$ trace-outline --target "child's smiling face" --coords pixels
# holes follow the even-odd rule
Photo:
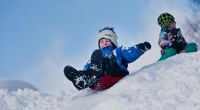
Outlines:
[[[99,42],[100,49],[102,49],[108,46],[113,46],[111,41],[108,39],[103,38],[103,40],[102,38]]]

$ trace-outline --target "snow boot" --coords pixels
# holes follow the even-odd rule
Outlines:
[[[85,71],[78,71],[74,68],[70,66],[66,66],[64,69],[64,73],[68,80],[69,79],[71,82],[72,80],[73,85],[79,90],[89,87],[92,83],[92,77],[88,77],[84,72]]]
[[[64,69],[64,73],[68,80],[72,81],[73,85],[79,90],[89,87],[91,87],[95,85],[98,81],[99,79],[103,74],[103,57],[101,52],[102,51],[97,49],[97,50],[94,51],[91,56],[91,60],[89,68],[87,68],[87,69],[83,71],[79,71],[74,68],[70,66],[66,66]]]

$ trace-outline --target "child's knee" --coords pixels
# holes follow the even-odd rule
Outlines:
[[[172,56],[176,55],[176,50],[173,48],[168,48],[170,49],[166,49],[159,60],[160,61]]]

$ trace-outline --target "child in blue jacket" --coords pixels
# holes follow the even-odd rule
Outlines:
[[[133,62],[137,59],[148,50],[152,48],[151,47],[150,43],[146,42],[137,44],[137,45],[127,48],[126,48],[122,46],[118,47],[117,38],[118,38],[113,28],[106,27],[99,31],[98,39],[99,37],[98,43],[99,49],[94,50],[88,63],[85,65],[84,69],[79,71],[74,68],[70,66],[66,66],[64,69],[64,73],[67,78],[68,79],[69,79],[78,90],[81,90],[89,87],[90,88],[94,90],[103,90],[109,88],[119,81],[121,79],[130,73],[127,69],[129,63]]]
[[[158,42],[162,50],[161,51],[161,56],[159,60],[159,61],[175,55],[180,53],[184,53],[195,52],[198,50],[198,45],[195,43],[187,43],[182,34],[180,28],[176,28],[176,24],[175,19],[171,14],[167,13],[162,13],[158,18],[158,24],[160,25],[161,29],[161,30]]]

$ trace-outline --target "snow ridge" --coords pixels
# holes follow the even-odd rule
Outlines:
[[[157,62],[153,64],[146,66],[137,72],[129,75],[123,79],[113,87],[107,90],[95,93],[89,90],[85,90],[73,93],[62,92],[55,94],[48,94],[28,89],[14,91],[10,92],[7,90],[0,90],[0,110],[81,110],[144,110],[199,110],[200,108],[200,62],[200,52],[196,52],[198,53],[180,54],[163,61]]]

